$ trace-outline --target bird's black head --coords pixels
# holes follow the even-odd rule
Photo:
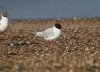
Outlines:
[[[8,17],[9,16],[7,11],[4,11],[3,14],[4,17]]]
[[[56,28],[61,29],[62,26],[60,25],[62,24],[56,23],[55,26]]]

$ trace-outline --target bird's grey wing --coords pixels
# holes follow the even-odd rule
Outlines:
[[[52,28],[49,28],[44,31],[43,32],[43,37],[47,38],[53,35],[54,35],[53,30]]]

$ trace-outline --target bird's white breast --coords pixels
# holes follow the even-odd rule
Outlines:
[[[8,18],[7,17],[3,17],[0,21],[0,31],[2,32],[6,30],[8,26]]]
[[[61,30],[56,28],[57,27],[53,27],[53,35],[48,37],[49,38],[43,38],[46,40],[51,40],[56,39],[60,36],[61,32]]]

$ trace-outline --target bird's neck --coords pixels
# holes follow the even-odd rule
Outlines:
[[[0,21],[3,25],[6,24],[8,24],[8,18],[3,16],[2,15],[2,19]]]
[[[59,30],[59,29],[54,26],[53,29],[55,33],[61,30]]]
[[[4,17],[3,15],[0,16],[3,18],[7,18],[8,17]]]
[[[8,21],[8,18],[3,16],[3,15],[0,16],[2,17],[1,22],[3,20],[4,21]]]

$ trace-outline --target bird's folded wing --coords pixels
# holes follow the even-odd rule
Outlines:
[[[47,38],[54,35],[53,30],[52,28],[49,28],[44,31],[43,32],[43,37]]]

